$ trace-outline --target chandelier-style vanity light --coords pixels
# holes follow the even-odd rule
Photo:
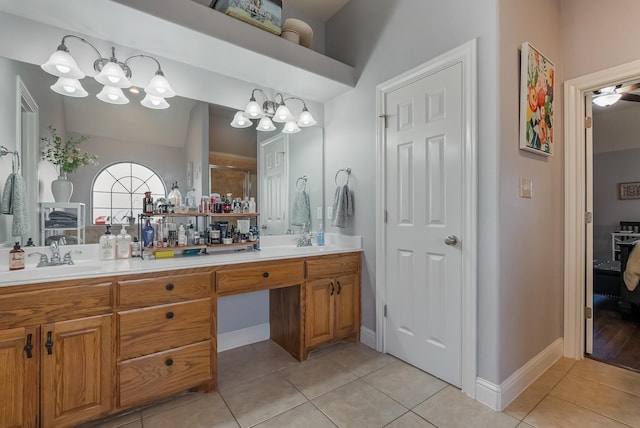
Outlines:
[[[111,47],[111,58],[104,58],[95,46],[83,38],[73,35],[65,35],[57,49],[41,67],[46,72],[58,77],[57,82],[50,87],[54,92],[71,97],[85,97],[89,94],[82,86],[79,80],[85,77],[85,73],[80,69],[64,43],[67,38],[77,39],[92,47],[99,57],[93,64],[94,70],[98,73],[94,79],[104,86],[96,97],[102,101],[113,104],[125,104],[129,102],[121,89],[133,86],[130,80],[132,73],[131,69],[128,63],[134,58],[148,58],[154,61],[158,67],[155,74],[145,89],[146,97],[140,102],[143,106],[153,109],[167,109],[169,105],[166,99],[176,95],[163,73],[159,61],[152,56],[140,54],[129,57],[123,62],[119,62],[115,55],[115,47]]]
[[[265,93],[260,89],[253,89],[250,100],[244,110],[236,112],[233,120],[230,125],[236,128],[244,128],[252,126],[252,120],[259,120],[256,129],[259,131],[274,131],[276,128],[273,122],[284,123],[282,133],[294,133],[299,132],[301,127],[309,127],[315,125],[316,122],[309,111],[304,100],[297,97],[290,97],[284,98],[281,93],[276,93],[274,99],[280,98],[280,103],[269,100]],[[290,100],[297,100],[303,102],[303,108],[301,113],[297,119],[291,113],[285,102]],[[265,99],[261,107],[257,102],[255,96],[256,91],[261,93]]]

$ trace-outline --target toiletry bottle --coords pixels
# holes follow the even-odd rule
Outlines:
[[[125,259],[131,257],[131,235],[127,233],[126,229],[123,223],[120,233],[116,237],[116,259]]]
[[[317,235],[317,245],[320,246],[324,246],[325,244],[325,237],[323,227],[321,223]]]
[[[189,220],[189,222],[188,226],[186,230],[187,238],[187,245],[193,245],[195,244],[194,239],[194,232],[195,232],[193,224],[191,220]]]
[[[249,213],[256,213],[256,203],[254,197],[251,197],[248,204],[249,207],[248,210]]]
[[[131,247],[131,251],[132,257],[141,257],[141,246],[139,241],[137,237],[134,237],[133,240]]]
[[[169,202],[175,207],[173,208],[177,207],[182,206],[182,197],[181,192],[180,192],[176,180],[173,184],[172,189],[169,194],[168,196]]]
[[[33,242],[32,238],[28,238],[28,240],[25,246],[27,247],[31,247],[35,246],[34,242]]]
[[[15,242],[13,249],[9,253],[9,270],[19,270],[25,268],[24,254],[24,250],[21,249],[19,242]]]
[[[183,224],[181,223],[178,228],[178,246],[186,246],[187,244],[187,238],[185,229]]]
[[[115,259],[116,252],[116,238],[112,234],[110,230],[111,226],[107,224],[105,234],[100,237],[99,244],[99,260],[111,260]]]
[[[154,239],[155,233],[153,226],[152,227],[149,219],[147,219],[146,222],[145,226],[142,231],[143,235],[143,247],[145,248],[153,246]]]

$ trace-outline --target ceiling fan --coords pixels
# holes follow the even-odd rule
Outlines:
[[[636,102],[640,102],[640,95],[631,92],[640,88],[640,83],[634,83],[623,87],[621,83],[615,86],[609,86],[593,92],[593,97],[592,101],[593,103],[602,107],[610,106],[620,100]]]

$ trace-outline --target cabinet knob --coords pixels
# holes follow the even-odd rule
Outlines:
[[[172,319],[174,317],[174,313],[172,312],[167,312],[166,314],[166,318],[168,319]]]
[[[174,365],[173,364],[173,359],[169,358],[165,361],[165,365],[168,366]]]
[[[172,291],[174,288],[174,284],[170,283],[166,285],[166,290],[168,291]]]
[[[262,276],[265,278],[268,278],[269,277],[269,273],[268,272],[264,272]]]

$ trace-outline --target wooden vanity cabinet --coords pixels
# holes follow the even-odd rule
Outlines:
[[[112,285],[108,282],[93,284],[82,284],[77,281],[70,281],[43,287],[4,288],[0,294],[0,376],[3,381],[0,385],[0,427],[69,427],[107,414],[112,410],[113,370]],[[78,296],[86,296],[87,302],[78,301]]]
[[[359,340],[360,318],[360,254],[350,254],[325,257],[306,260],[306,289],[305,342],[306,347],[311,348],[335,340],[351,338],[355,340]]]
[[[204,385],[204,389],[214,389],[217,357],[214,338],[215,300],[213,296],[211,270],[199,272],[187,271],[172,271],[170,275],[138,279],[123,279],[117,281],[118,295],[117,326],[118,332],[118,361],[117,365],[118,385],[118,408],[123,409],[143,404],[191,388]]]

